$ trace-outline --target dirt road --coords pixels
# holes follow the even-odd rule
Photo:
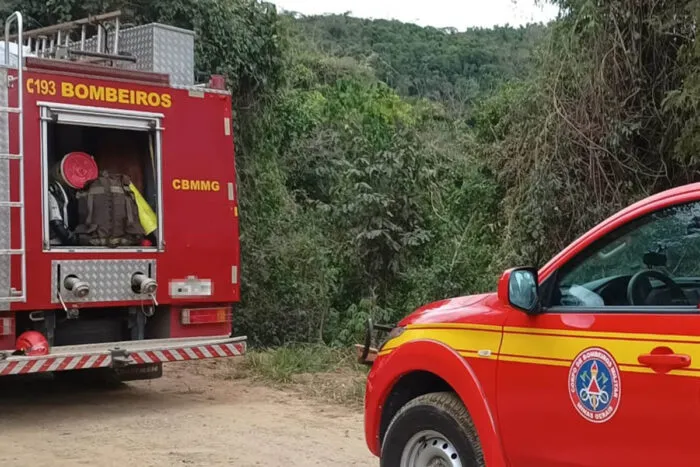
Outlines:
[[[296,394],[253,385],[246,380],[225,380],[215,377],[218,362],[207,362],[206,366],[193,366],[187,363],[166,365],[163,379],[129,383],[117,389],[77,388],[51,380],[40,379],[0,382],[0,416],[4,424],[0,441],[0,466],[118,466],[123,467],[182,466],[377,466],[378,462],[369,454],[364,443],[361,414],[339,406],[331,406],[303,398]]]

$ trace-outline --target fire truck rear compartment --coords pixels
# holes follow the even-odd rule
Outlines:
[[[156,339],[170,337],[167,329],[157,325],[155,320],[150,322],[146,314],[152,314],[153,310],[149,307],[103,307],[97,308],[84,309],[72,316],[69,312],[62,310],[49,310],[41,312],[16,314],[16,336],[27,330],[37,330],[43,333],[49,339],[49,344],[53,347],[139,340],[143,340],[147,337]],[[160,307],[159,314],[168,313],[170,307]]]
[[[104,307],[95,307],[64,310],[49,310],[34,312],[19,312],[15,314],[15,324],[14,335],[18,336],[27,331],[34,330],[39,331],[46,336],[52,349],[66,346],[134,341],[157,341],[163,339],[209,337],[219,338],[229,336],[232,330],[232,311],[230,305],[190,305],[181,307],[165,305],[154,306],[150,303],[144,303],[140,305]]]
[[[158,207],[157,173],[155,135],[154,131],[143,131],[114,128],[48,122],[46,127],[47,139],[46,157],[48,170],[45,175],[47,186],[56,172],[56,168],[66,154],[77,151],[84,152],[93,156],[100,172],[106,171],[110,173],[127,175],[155,213]],[[74,229],[77,222],[76,209],[69,209],[69,228]],[[153,243],[157,246],[157,239],[153,237]],[[52,246],[52,248],[67,248],[63,246]]]
[[[53,346],[77,345],[131,340],[128,335],[128,318],[124,309],[96,309],[89,313],[84,313],[83,319],[71,320],[63,317],[56,321]]]

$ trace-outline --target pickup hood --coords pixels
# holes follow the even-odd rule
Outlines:
[[[403,326],[414,324],[457,323],[501,324],[495,317],[500,313],[495,313],[492,307],[488,306],[485,302],[491,302],[495,297],[494,293],[481,294],[465,296],[442,300],[430,303],[423,306],[404,318],[398,325]]]

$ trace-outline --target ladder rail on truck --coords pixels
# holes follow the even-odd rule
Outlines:
[[[157,24],[125,28],[120,24],[121,12],[117,11],[25,32],[21,11],[13,13],[5,22],[4,55],[0,70],[0,375],[108,369],[122,380],[159,378],[166,362],[242,356],[246,351],[246,336],[234,336],[232,306],[240,300],[238,223],[232,126],[231,98],[220,77],[213,76],[208,84],[194,83],[193,36],[192,32]],[[122,131],[114,140],[148,141],[148,150],[140,146],[137,152],[144,157],[133,163],[100,146],[105,161],[135,171],[143,180],[144,193],[157,217],[155,244],[123,248],[59,247],[49,244],[48,183],[52,168],[49,159],[62,155],[57,148],[101,139],[102,131]],[[16,348],[17,338],[25,331],[39,331],[48,340],[49,352],[41,355],[25,355]],[[178,61],[164,63],[169,50],[155,50],[162,43],[178,47]],[[89,28],[97,30],[88,38]]]

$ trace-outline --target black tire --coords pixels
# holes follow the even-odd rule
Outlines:
[[[484,467],[483,453],[474,425],[465,406],[456,394],[449,392],[439,392],[426,394],[413,399],[398,411],[391,422],[388,428],[382,444],[380,463],[381,467],[400,467],[403,453],[406,446],[412,438],[421,431],[432,430],[437,432],[448,440],[457,452],[463,467]]]

